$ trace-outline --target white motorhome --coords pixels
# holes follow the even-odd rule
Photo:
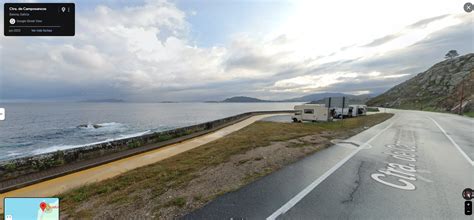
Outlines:
[[[366,115],[367,113],[367,106],[365,105],[356,105],[356,110],[357,116]]]
[[[366,115],[367,111],[367,106],[365,105],[349,105],[349,106],[343,109],[341,108],[333,108],[335,112],[334,118],[341,118],[342,116],[347,117],[355,117],[359,116]]]
[[[328,121],[332,119],[331,115],[329,113],[329,109],[323,104],[304,104],[302,105],[297,105],[294,107],[295,113],[293,117],[292,115],[292,120],[295,122],[310,121]]]
[[[349,106],[348,107],[342,108],[332,108],[334,111],[334,117],[336,118],[340,118],[345,117],[343,118],[351,117],[353,116],[354,108]]]
[[[347,114],[344,114],[344,116],[353,117],[361,116],[366,115],[367,111],[367,106],[365,105],[349,105]],[[345,113],[347,112],[344,109]]]

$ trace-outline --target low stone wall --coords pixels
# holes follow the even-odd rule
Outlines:
[[[217,128],[226,126],[237,122],[252,116],[261,114],[282,113],[289,113],[293,111],[261,111],[257,112],[249,112],[208,122],[161,132],[157,132],[141,136],[128,138],[99,144],[89,145],[82,147],[53,152],[5,161],[0,162],[0,181],[4,181],[40,171],[51,169],[85,160],[94,159],[107,155],[152,144],[154,144],[186,136],[195,137],[193,134],[205,134]]]

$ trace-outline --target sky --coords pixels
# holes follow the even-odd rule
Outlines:
[[[129,1],[121,0],[81,1],[62,1],[76,4],[76,36],[69,37],[0,37],[0,101],[19,100],[39,101],[48,100],[122,99],[129,101],[212,101],[240,95],[276,100],[324,92],[341,92],[351,94],[379,94],[427,69],[434,64],[443,60],[447,51],[454,49],[461,54],[472,53],[474,49],[474,31],[473,14],[462,11],[465,1],[451,0],[432,1],[418,0],[381,1],[377,0],[344,1],[222,0],[145,0]],[[3,9],[0,25],[3,31]]]

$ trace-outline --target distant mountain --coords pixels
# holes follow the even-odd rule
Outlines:
[[[474,54],[470,53],[453,59],[449,59],[438,63],[433,66],[426,71],[418,74],[414,77],[392,88],[386,92],[368,101],[367,104],[373,106],[381,106],[406,109],[433,110],[438,111],[458,111],[460,101],[462,93],[464,98],[463,105],[465,112],[470,111],[474,111]]]
[[[344,94],[341,96],[331,96],[332,100],[331,101],[331,106],[342,106],[342,97],[345,97],[345,99],[344,103],[348,105],[355,104],[365,104],[369,99],[370,101],[370,95],[350,95]],[[328,102],[328,98],[324,98],[319,100],[309,102],[312,104],[329,104]]]
[[[222,102],[233,103],[240,103],[257,102],[270,102],[272,101],[263,100],[255,98],[244,96],[237,96],[229,98],[228,98],[222,101]]]
[[[328,93],[317,93],[309,95],[302,96],[302,97],[283,100],[283,101],[288,102],[302,102],[323,103],[324,99],[331,97],[333,98],[340,97],[346,97],[346,101],[351,101],[350,103],[358,104],[362,104],[369,100],[370,95],[352,95],[341,93],[332,93],[326,92]]]
[[[244,96],[237,96],[226,99],[220,102],[237,102],[235,103],[242,102],[303,102],[320,103],[324,103],[324,99],[330,97],[336,98],[337,97],[346,97],[347,103],[354,104],[364,104],[370,97],[370,95],[352,95],[341,93],[315,93],[317,94],[312,94],[290,99],[280,100],[264,100],[256,98]]]
[[[347,96],[346,94],[340,93],[317,93],[313,94],[307,95],[301,97],[293,98],[284,100],[282,101],[293,102],[309,102],[321,100],[328,97],[338,97]]]
[[[95,102],[93,103],[100,102],[111,103],[115,103],[124,102],[124,100],[120,99],[91,99],[87,100],[84,100],[80,102]]]

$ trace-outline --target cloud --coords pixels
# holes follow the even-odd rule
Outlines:
[[[208,81],[218,80],[223,77],[219,74],[221,62],[220,58],[225,48],[197,48],[188,42],[188,25],[185,13],[181,11],[172,4],[164,1],[151,1],[142,5],[119,8],[113,8],[103,5],[96,6],[94,11],[76,15],[76,36],[63,38],[59,37],[29,38],[2,38],[2,54],[8,54],[2,61],[2,81],[3,86],[1,95],[6,98],[23,98],[36,98],[37,92],[25,93],[20,90],[40,91],[44,94],[46,90],[59,91],[68,88],[72,91],[83,91],[75,96],[93,96],[97,94],[88,91],[104,90],[104,94],[108,91],[119,91],[108,95],[123,94],[131,96],[137,96],[163,89],[184,88]],[[70,92],[64,93],[46,92],[53,98],[62,96]],[[60,85],[70,85],[66,88],[60,88]]]
[[[372,42],[362,46],[366,47],[373,47],[381,45],[388,42],[401,36],[401,33],[395,33],[397,34],[392,34],[373,40]]]
[[[446,15],[437,16],[429,18],[423,19],[405,27],[402,31],[384,36],[385,37],[378,38],[369,43],[362,46],[363,47],[374,47],[382,45],[400,37],[401,37],[405,34],[411,30],[413,30],[425,28],[431,23],[441,20],[449,16],[449,14],[444,14]]]
[[[236,95],[250,95],[267,99],[285,98],[321,91],[358,93],[367,92],[380,92],[427,68],[442,57],[450,49],[456,49],[461,53],[472,52],[472,20],[467,16],[442,15],[421,20],[377,39],[368,38],[369,42],[348,41],[340,44],[352,46],[337,50],[330,50],[323,45],[339,43],[338,39],[350,39],[348,32],[332,40],[321,31],[305,25],[299,25],[323,36],[313,35],[298,35],[286,29],[263,36],[244,33],[230,33],[229,42],[223,46],[197,47],[190,33],[189,15],[178,8],[172,3],[164,1],[147,1],[142,4],[114,7],[107,5],[94,5],[93,10],[76,14],[76,37],[13,38],[1,37],[1,51],[0,99],[35,99],[40,98],[63,99],[116,98],[141,101],[176,100],[180,101],[199,100],[214,100]]]
[[[406,80],[418,73],[424,71],[437,62],[441,61],[445,53],[451,49],[456,49],[461,54],[472,53],[474,50],[472,42],[474,35],[472,31],[472,22],[468,16],[460,16],[461,21],[457,24],[434,32],[428,35],[423,39],[408,47],[389,51],[385,53],[376,53],[355,59],[343,60],[316,65],[304,72],[298,72],[288,78],[281,78],[275,81],[273,84],[266,88],[266,92],[278,92],[285,91],[295,95],[303,93],[320,92],[347,92],[352,93],[360,91],[369,91],[373,93],[379,93],[385,91],[393,86]]]
[[[444,14],[446,15],[443,15],[432,17],[431,18],[423,19],[415,23],[408,26],[408,28],[415,29],[419,28],[423,28],[427,26],[429,24],[435,21],[440,20],[449,16],[449,14]]]

